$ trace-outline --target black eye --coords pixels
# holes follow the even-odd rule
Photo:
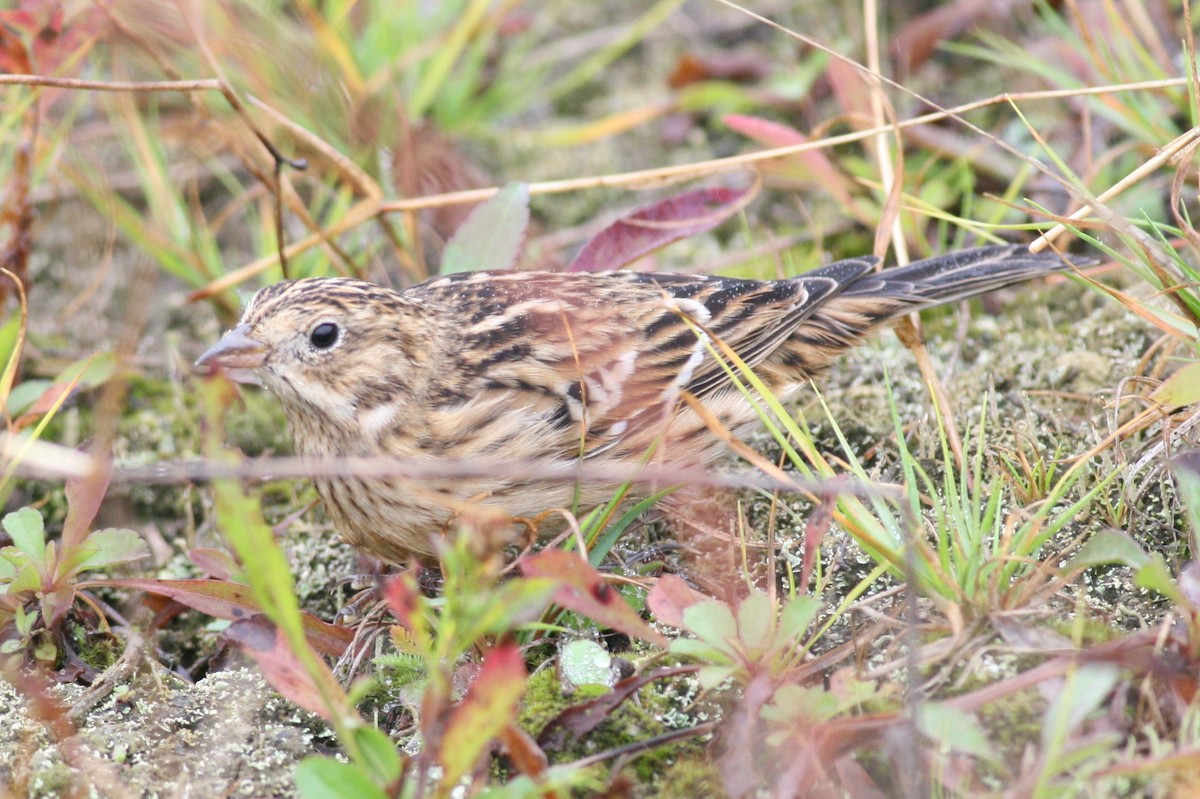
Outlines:
[[[318,349],[327,349],[333,346],[337,342],[338,336],[338,328],[336,324],[329,322],[325,322],[317,325],[311,332],[310,336],[311,344]]]

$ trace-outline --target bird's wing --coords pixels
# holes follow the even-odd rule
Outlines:
[[[760,362],[827,298],[872,268],[872,259],[856,259],[825,268],[820,275],[785,281],[755,281],[699,276],[636,273],[576,274],[533,272],[474,273],[437,278],[404,293],[453,312],[446,315],[463,321],[454,334],[457,365],[448,370],[433,404],[452,403],[457,410],[478,407],[481,418],[503,406],[525,405],[542,424],[561,425],[563,452],[535,453],[549,457],[572,453],[598,454],[623,441],[646,440],[631,433],[667,422],[685,390],[703,400],[728,383],[724,368],[711,356],[712,336],[726,343],[752,367]]]

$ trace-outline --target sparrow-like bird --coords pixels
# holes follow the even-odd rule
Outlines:
[[[198,360],[198,365],[219,365],[240,378],[250,369],[282,402],[298,453],[309,458],[501,459],[514,465],[482,479],[421,481],[354,476],[316,479],[316,486],[335,524],[350,543],[392,563],[433,552],[433,538],[444,532],[467,502],[498,506],[515,518],[531,519],[551,508],[587,509],[611,498],[612,485],[569,484],[521,477],[520,464],[535,459],[627,465],[632,476],[648,456],[690,466],[709,463],[723,451],[722,442],[685,398],[686,391],[726,428],[739,434],[758,421],[754,407],[730,380],[713,340],[731,347],[777,397],[784,398],[827,368],[836,356],[902,314],[972,296],[1067,267],[1056,254],[1032,255],[1023,246],[1001,245],[963,251],[881,271],[871,257],[843,260],[793,279],[765,281],[664,273],[572,273],[485,271],[446,275],[399,292],[351,279],[299,279],[266,286],[253,297],[240,322]]]

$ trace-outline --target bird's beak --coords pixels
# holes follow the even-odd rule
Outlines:
[[[238,382],[259,384],[261,382],[253,370],[257,369],[265,365],[268,352],[267,346],[249,335],[250,326],[244,324],[240,324],[224,334],[222,338],[195,362],[198,367],[210,367],[210,373],[219,367],[232,379]]]

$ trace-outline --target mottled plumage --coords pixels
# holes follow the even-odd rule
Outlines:
[[[847,259],[791,280],[761,281],[673,274],[611,273],[479,272],[441,276],[399,293],[351,279],[306,279],[273,284],[256,293],[240,323],[198,361],[235,370],[252,369],[283,404],[300,455],[321,458],[360,456],[585,460],[637,467],[652,446],[657,459],[689,465],[707,463],[721,453],[721,442],[681,399],[686,390],[735,434],[757,421],[754,409],[731,384],[705,339],[716,337],[735,350],[778,397],[788,395],[875,329],[904,313],[972,296],[1064,267],[1057,255],[1033,255],[1015,245],[970,250],[877,272],[874,258]],[[350,542],[390,561],[432,552],[431,537],[440,534],[465,502],[476,501],[500,507],[515,517],[532,518],[551,508],[590,507],[610,497],[612,488],[525,480],[511,473],[486,479],[430,482],[358,478],[318,479],[317,488],[336,524]]]

